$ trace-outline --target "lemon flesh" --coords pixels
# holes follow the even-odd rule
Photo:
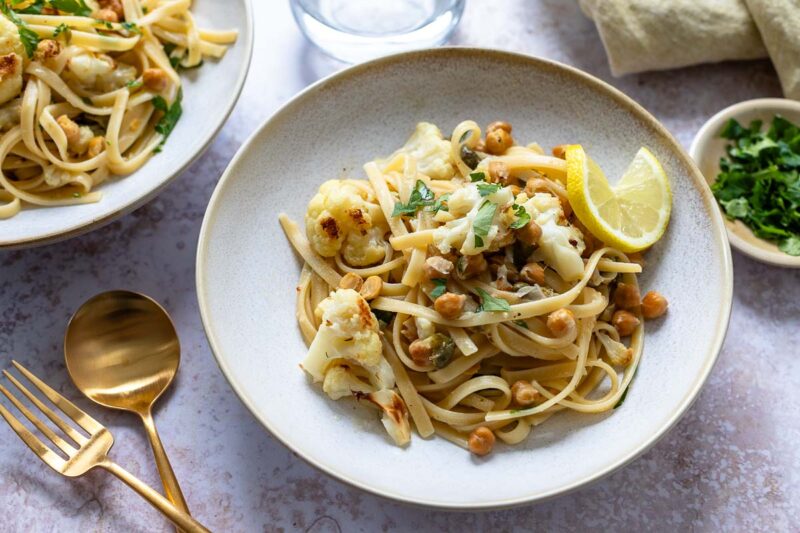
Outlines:
[[[608,245],[627,253],[640,251],[650,247],[662,237],[669,222],[672,200],[668,177],[654,155],[645,146],[640,149],[617,184],[612,187],[598,165],[588,157],[581,145],[572,145],[566,148],[567,172],[567,190],[570,203],[579,220],[592,234]]]

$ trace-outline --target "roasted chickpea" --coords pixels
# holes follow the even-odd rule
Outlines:
[[[516,233],[517,238],[524,243],[532,246],[537,244],[542,234],[542,229],[535,221],[531,220],[527,225],[517,230]]]
[[[57,118],[57,122],[65,134],[67,140],[70,145],[77,145],[80,141],[80,133],[79,126],[71,119],[66,115],[62,115]]]
[[[573,312],[565,308],[554,310],[547,318],[547,326],[551,333],[557,337],[563,337],[576,328],[576,321]]]
[[[514,383],[511,388],[511,391],[513,399],[519,406],[528,406],[533,404],[539,393],[529,381],[519,380]]]
[[[488,428],[484,426],[481,426],[472,431],[469,437],[468,442],[469,449],[474,455],[484,456],[488,454],[492,451],[495,441],[495,437],[492,431]]]
[[[567,145],[563,144],[555,146],[552,150],[552,154],[553,156],[558,158],[565,159],[565,154]]]
[[[61,51],[61,46],[59,42],[53,39],[42,39],[37,45],[35,55],[35,59],[40,62],[45,62],[50,59],[57,57]]]
[[[641,307],[642,313],[645,319],[652,319],[660,317],[667,311],[668,305],[667,299],[662,295],[655,291],[648,291],[642,299]]]
[[[359,292],[364,299],[369,300],[379,297],[382,287],[383,281],[380,277],[376,276],[369,276],[365,281]]]
[[[488,264],[482,253],[479,253],[474,255],[462,256],[458,259],[456,266],[456,273],[460,279],[467,279],[486,271],[488,267]]]
[[[641,300],[639,290],[635,285],[622,282],[619,282],[614,292],[614,302],[617,307],[623,309],[633,309],[637,307],[641,304]]]
[[[489,181],[493,183],[507,184],[509,177],[509,173],[507,165],[501,161],[490,161],[488,168]]]
[[[89,142],[87,148],[87,154],[89,158],[95,157],[101,153],[104,149],[105,141],[104,137],[100,136],[94,136]]]
[[[488,125],[486,129],[487,133],[494,131],[498,129],[502,129],[508,133],[512,133],[512,125],[505,121],[494,121]]]
[[[437,279],[446,278],[452,271],[454,266],[452,262],[440,256],[433,256],[428,258],[427,258],[423,269],[424,273],[428,279]]]
[[[499,128],[487,133],[485,143],[487,152],[494,155],[502,155],[506,150],[512,146],[514,142],[512,136],[505,130]]]
[[[98,3],[101,8],[113,11],[117,16],[117,20],[119,21],[124,19],[124,9],[121,0],[99,0]]]
[[[339,283],[339,288],[344,289],[352,289],[358,291],[360,290],[363,284],[364,280],[358,275],[354,273],[346,273],[342,278]]]
[[[430,342],[426,342],[426,339],[418,339],[409,344],[409,354],[411,358],[417,365],[426,366],[431,364],[431,358],[433,350]]]
[[[620,336],[624,337],[629,336],[635,331],[636,327],[640,324],[640,320],[633,314],[628,311],[622,310],[617,310],[612,317],[612,324],[617,330]]]
[[[445,292],[435,300],[434,305],[435,310],[444,318],[450,320],[457,319],[462,314],[466,300],[466,296],[462,294],[457,294],[449,292]]]
[[[146,68],[142,74],[142,80],[144,85],[149,89],[155,92],[159,92],[164,90],[167,87],[168,79],[166,72],[158,68]]]
[[[530,284],[545,285],[545,270],[540,264],[533,262],[526,264],[520,272],[520,278]]]

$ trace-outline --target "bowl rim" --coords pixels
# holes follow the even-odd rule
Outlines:
[[[209,345],[220,369],[233,390],[254,417],[281,443],[314,468],[348,485],[386,499],[418,507],[446,510],[487,510],[509,508],[542,501],[573,492],[603,478],[628,464],[648,450],[672,428],[694,402],[718,359],[730,320],[733,290],[733,271],[731,255],[722,218],[710,189],[694,163],[678,142],[660,122],[631,98],[605,82],[579,69],[558,62],[521,53],[475,47],[452,46],[398,53],[355,65],[321,79],[302,90],[262,123],[241,146],[226,168],[209,201],[198,239],[196,267],[196,289],[200,314]],[[546,69],[569,75],[578,81],[604,92],[629,110],[648,127],[665,139],[688,169],[703,199],[711,219],[711,229],[722,252],[722,300],[719,307],[720,319],[703,367],[691,389],[662,427],[647,439],[616,461],[569,484],[547,492],[506,499],[464,503],[421,501],[372,486],[352,478],[346,472],[335,469],[294,448],[289,437],[277,430],[266,416],[258,410],[246,392],[235,380],[212,327],[210,310],[206,296],[205,265],[209,244],[210,228],[214,222],[220,196],[235,172],[240,161],[264,132],[304,101],[325,88],[327,84],[355,76],[372,69],[410,61],[428,56],[451,57],[455,55],[481,56],[517,62],[536,69]]]
[[[154,199],[172,182],[183,173],[206,152],[228,120],[239,99],[249,72],[254,46],[254,19],[251,0],[241,0],[245,11],[244,38],[241,43],[245,48],[245,56],[235,80],[231,98],[218,125],[208,135],[203,141],[199,149],[177,169],[143,195],[120,208],[94,219],[71,227],[65,230],[56,230],[30,238],[15,238],[0,240],[0,251],[30,248],[67,240],[87,233],[104,226],[123,216],[128,214]]]
[[[800,102],[794,100],[782,98],[759,98],[742,101],[729,106],[719,111],[706,121],[694,137],[689,149],[689,154],[698,166],[702,160],[706,150],[724,122],[731,118],[735,118],[744,112],[755,111],[773,114],[782,110],[789,110],[800,113]],[[723,219],[730,244],[742,253],[758,261],[775,266],[790,268],[800,268],[800,256],[792,256],[778,250],[765,249],[752,244],[746,237],[740,236],[739,231],[755,240],[771,243],[754,235],[748,226],[728,219],[723,214]],[[716,180],[716,176],[705,176],[707,184],[713,184]],[[722,214],[722,209],[717,203],[717,208]]]

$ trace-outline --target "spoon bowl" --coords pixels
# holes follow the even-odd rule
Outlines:
[[[174,379],[180,363],[180,346],[177,333],[168,314],[158,303],[144,295],[127,291],[110,291],[95,296],[82,305],[74,315],[68,327],[64,343],[67,369],[76,386],[90,399],[104,406],[144,414],[163,393]]]

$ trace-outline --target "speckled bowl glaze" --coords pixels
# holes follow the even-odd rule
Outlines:
[[[725,148],[730,142],[719,137],[724,125],[732,118],[745,125],[754,120],[762,120],[767,128],[775,115],[781,115],[795,123],[800,123],[800,102],[778,98],[764,98],[740,102],[722,110],[709,119],[698,132],[691,145],[689,152],[710,185],[714,183],[719,173],[720,158],[726,155]],[[789,255],[779,250],[776,244],[762,239],[754,235],[750,228],[738,220],[730,220],[726,218],[725,222],[731,246],[754,259],[766,263],[783,267],[800,268],[800,257]]]
[[[0,249],[22,248],[50,243],[76,236],[105,225],[139,207],[154,197],[203,153],[227,119],[239,96],[247,74],[253,47],[252,13],[250,0],[235,0],[228,2],[213,0],[195,0],[191,8],[199,26],[206,28],[239,30],[239,38],[227,51],[223,59],[206,61],[202,68],[183,72],[183,115],[160,153],[131,175],[115,178],[96,189],[104,195],[99,202],[85,205],[41,208],[25,205],[19,214],[7,220],[0,220]]]
[[[537,501],[573,490],[605,475],[633,460],[673,426],[694,400],[712,368],[725,335],[731,307],[732,266],[722,218],[699,171],[665,128],[633,101],[606,84],[574,68],[522,55],[479,49],[447,48],[391,56],[351,68],[307,88],[267,121],[240,150],[217,185],[202,226],[197,257],[197,286],[200,310],[210,344],[224,374],[244,403],[274,436],[312,464],[343,481],[382,496],[416,504],[453,509],[498,508]],[[281,211],[302,222],[307,202],[324,180],[345,176],[363,178],[362,163],[400,147],[419,120],[432,121],[447,132],[467,117],[484,124],[501,118],[513,122],[515,138],[548,146],[569,142],[581,142],[610,175],[619,175],[642,144],[654,151],[671,178],[674,196],[673,218],[665,236],[651,251],[641,285],[663,292],[671,302],[667,317],[648,324],[644,359],[625,403],[615,411],[601,416],[563,414],[534,430],[525,444],[514,447],[498,445],[491,456],[480,460],[438,437],[427,441],[416,436],[405,450],[391,444],[374,410],[350,401],[332,401],[308,380],[298,365],[306,350],[295,321],[295,288],[301,264],[281,230],[277,217]]]

